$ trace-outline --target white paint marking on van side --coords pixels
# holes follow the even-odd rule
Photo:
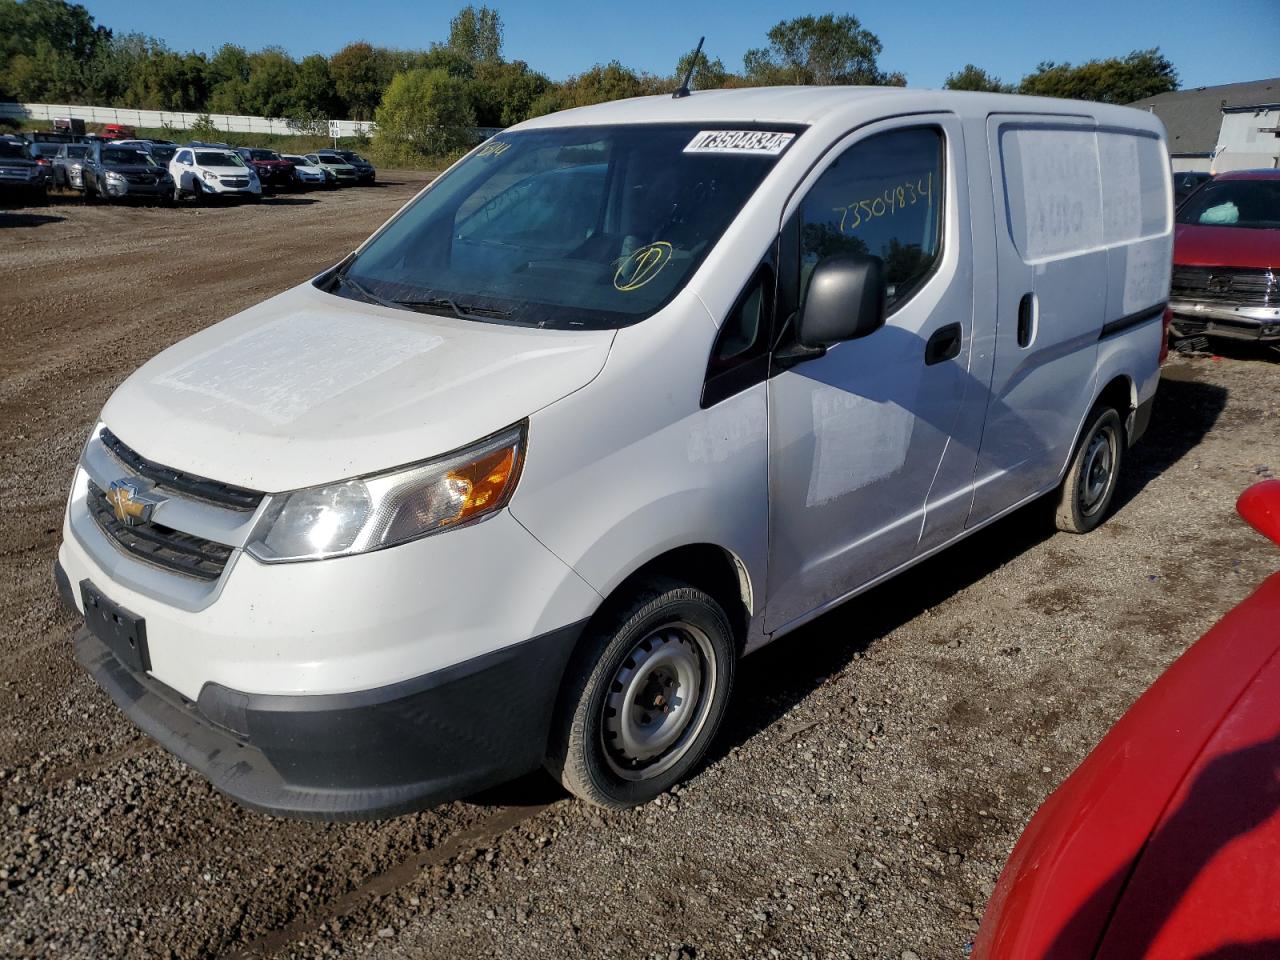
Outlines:
[[[195,356],[155,382],[160,386],[204,396],[223,404],[238,407],[278,426],[289,424],[317,406],[363,383],[374,380],[405,361],[434,349],[444,342],[440,336],[398,329],[373,321],[358,329],[349,320],[323,314],[293,313]]]
[[[819,505],[885,478],[900,470],[905,462],[915,421],[912,413],[893,403],[881,403],[831,386],[815,385],[812,394],[813,435],[816,443],[806,501],[807,506]],[[872,423],[875,430],[867,430]]]

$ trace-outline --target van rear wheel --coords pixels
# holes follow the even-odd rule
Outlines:
[[[1055,526],[1062,531],[1085,534],[1097,527],[1106,516],[1115,492],[1126,443],[1125,430],[1119,413],[1112,406],[1097,404],[1091,411],[1079,444],[1058,494]]]
[[[684,779],[703,757],[722,720],[732,687],[737,651],[727,616],[713,597],[684,583],[661,577],[647,583],[611,614],[590,628],[570,664],[559,697],[545,765],[573,794],[600,807],[623,809],[648,802]]]

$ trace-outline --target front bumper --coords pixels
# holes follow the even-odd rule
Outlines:
[[[1170,307],[1173,315],[1172,326],[1174,333],[1179,336],[1208,335],[1240,340],[1259,342],[1280,341],[1280,307],[1241,305],[1226,303],[1210,303],[1182,300],[1171,300]]]
[[[173,190],[173,180],[166,180],[150,184],[138,184],[123,182],[108,181],[106,185],[106,195],[112,198],[139,197],[158,198],[171,197]]]
[[[247,694],[213,683],[205,684],[194,703],[149,675],[127,667],[85,626],[74,637],[75,657],[131,720],[166,749],[206,777],[220,791],[251,809],[300,819],[351,820],[388,817],[461,797],[536,769],[542,761],[560,677],[582,627],[576,624],[408,681],[351,693],[308,696]],[[60,594],[75,608],[68,579],[60,565],[54,571]]]

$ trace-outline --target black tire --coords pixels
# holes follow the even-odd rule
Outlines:
[[[702,759],[721,722],[731,694],[738,651],[729,621],[720,605],[705,592],[668,578],[657,578],[645,584],[588,628],[566,671],[555,711],[545,766],[570,791],[585,801],[605,808],[623,809],[646,803],[684,779]],[[647,749],[662,750],[650,756],[629,755],[620,744],[636,734]],[[614,707],[626,703],[625,717]],[[686,696],[696,690],[696,700]]]
[[[1084,534],[1096,528],[1105,518],[1113,499],[1127,444],[1123,421],[1118,411],[1107,404],[1097,403],[1091,411],[1063,482],[1058,491],[1055,522],[1060,531]]]

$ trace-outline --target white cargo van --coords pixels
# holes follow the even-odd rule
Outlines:
[[[575,794],[608,807],[643,803],[687,775],[703,754],[727,706],[737,659],[1022,505],[1052,495],[1061,529],[1084,533],[1105,516],[1127,448],[1146,427],[1157,383],[1171,260],[1171,182],[1161,123],[1148,112],[1061,100],[879,88],[779,88],[639,99],[559,113],[510,128],[472,151],[334,269],[170,347],[131,376],[108,401],[75,473],[55,576],[65,599],[85,615],[75,655],[136,724],[247,806],[303,817],[379,817],[462,795],[545,764]]]

